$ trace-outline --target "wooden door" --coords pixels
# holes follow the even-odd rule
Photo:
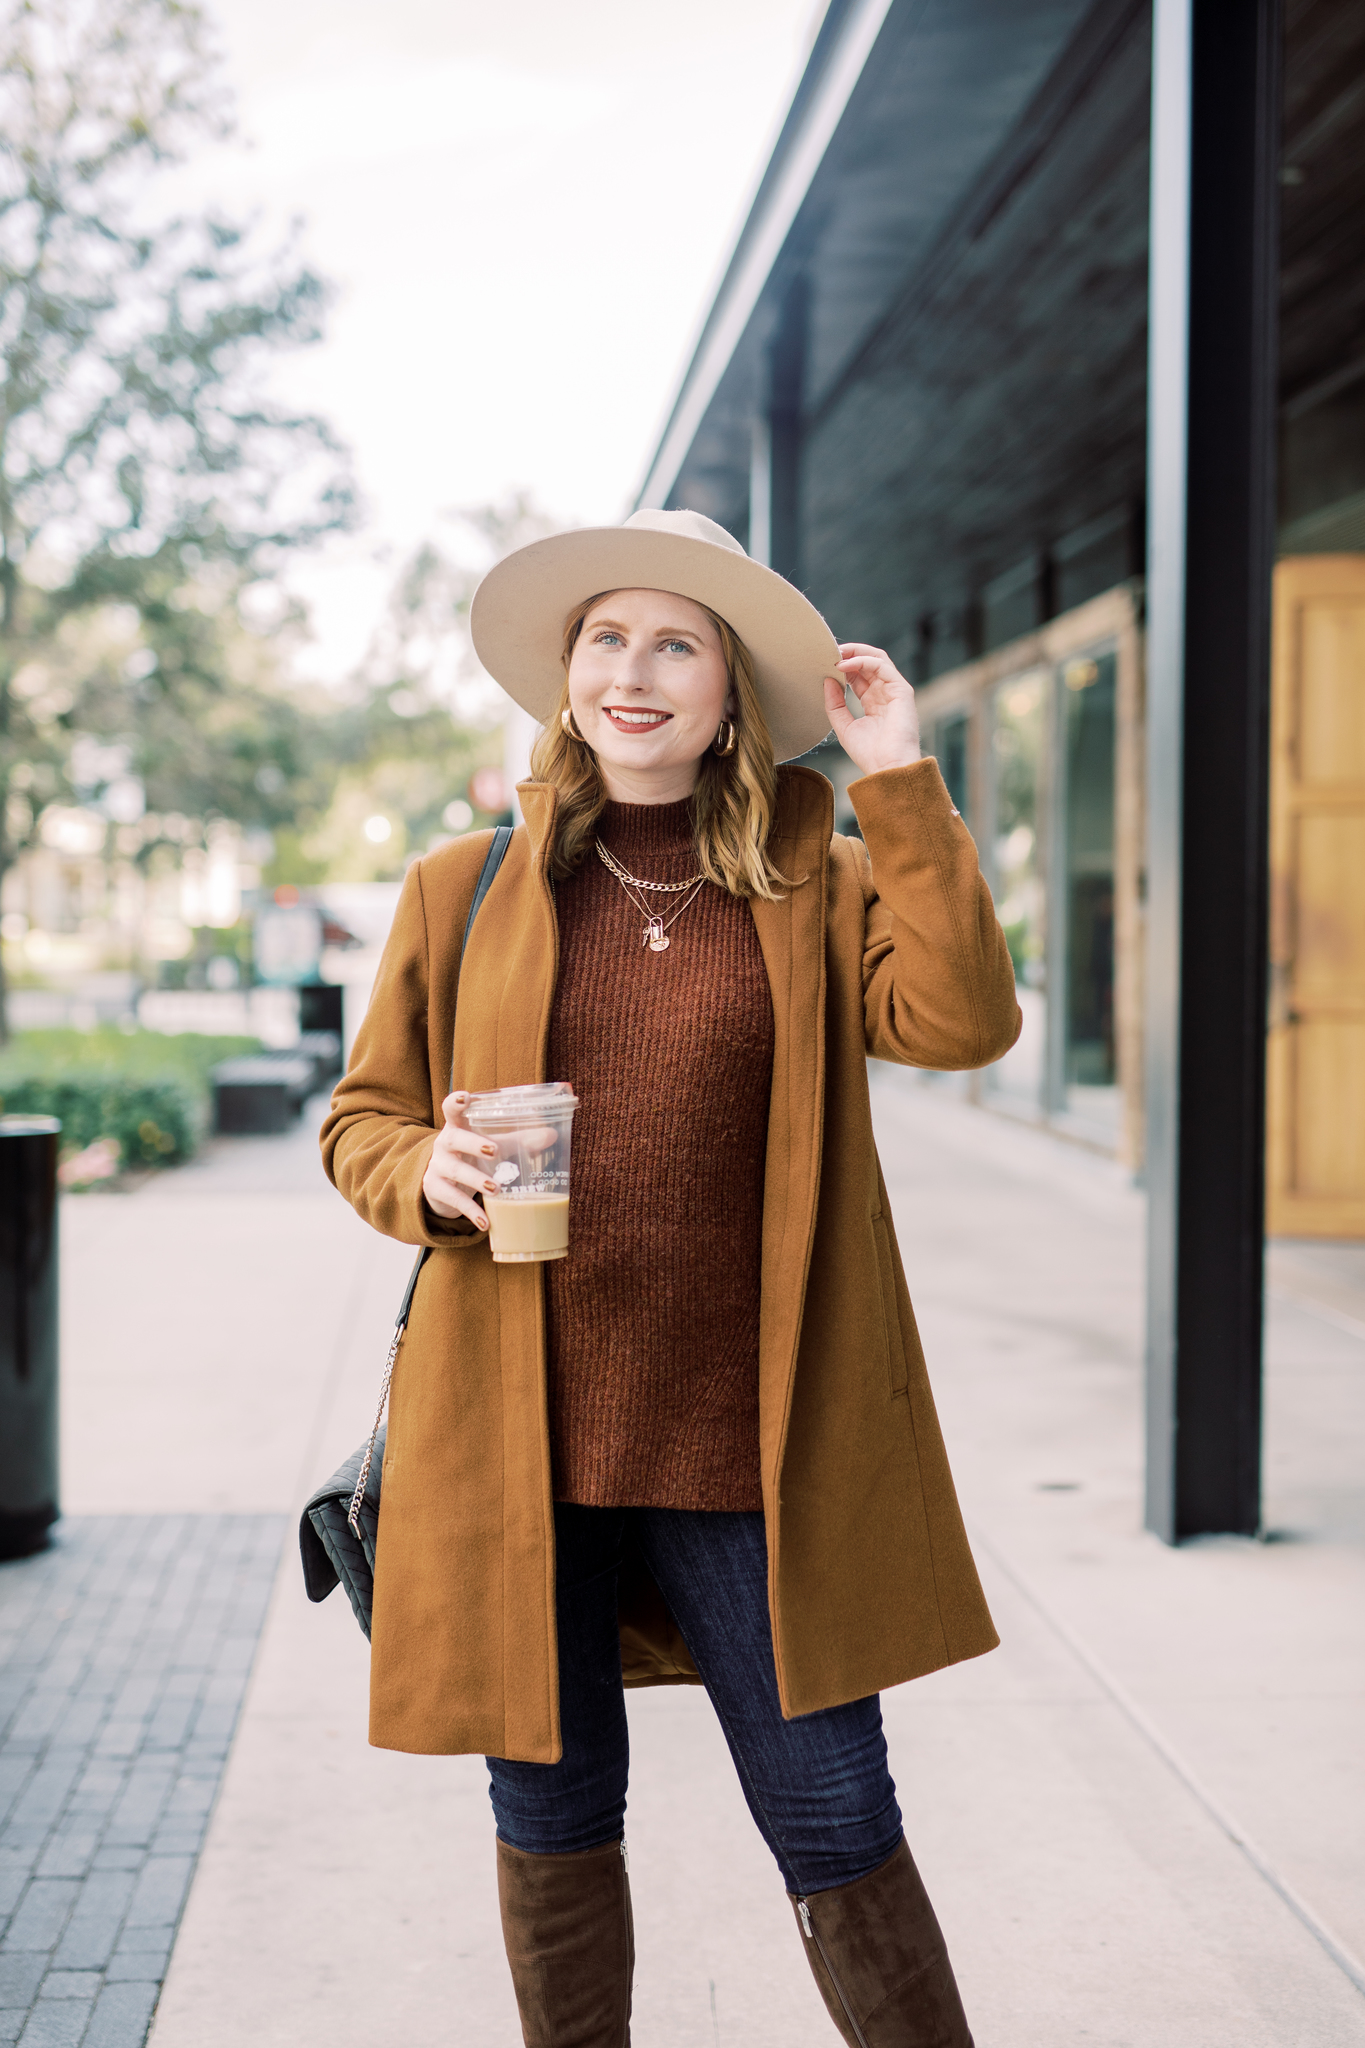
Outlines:
[[[1271,829],[1271,988],[1268,1066],[1267,1230],[1276,1235],[1330,1238],[1365,1237],[1365,554],[1287,558],[1276,570],[1272,714]]]

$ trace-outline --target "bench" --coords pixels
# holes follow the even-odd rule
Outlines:
[[[220,1134],[266,1134],[286,1131],[298,1116],[307,1097],[315,1090],[316,1060],[291,1049],[280,1052],[268,1052],[229,1059],[212,1068],[215,1130]]]

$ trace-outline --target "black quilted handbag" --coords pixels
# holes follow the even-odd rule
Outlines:
[[[303,1575],[308,1598],[315,1603],[325,1600],[339,1582],[344,1585],[357,1620],[366,1637],[370,1637],[383,1460],[386,1430],[383,1418],[395,1359],[402,1341],[419,1275],[431,1249],[421,1249],[405,1289],[385,1365],[377,1416],[371,1436],[310,1498],[301,1515],[299,1535]],[[511,827],[498,827],[483,864],[464,931],[461,954],[462,959],[474,919],[500,867],[512,835]]]
[[[309,1500],[300,1521],[300,1545],[304,1578],[309,1599],[317,1603],[326,1598],[340,1581],[345,1588],[357,1620],[367,1639],[370,1633],[380,1489],[386,1425],[378,1427],[370,1447],[361,1446]],[[373,1452],[354,1528],[349,1516],[357,1484],[368,1451]]]

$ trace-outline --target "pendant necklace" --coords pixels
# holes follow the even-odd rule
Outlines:
[[[671,944],[667,930],[696,899],[706,879],[702,874],[677,883],[656,883],[632,875],[609,853],[600,840],[594,839],[594,845],[599,858],[622,887],[634,907],[645,921],[640,943],[656,953],[666,951]],[[684,895],[685,900],[666,918],[652,910],[638,891],[648,891],[660,894]]]

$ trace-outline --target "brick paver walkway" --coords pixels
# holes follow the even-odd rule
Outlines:
[[[283,1539],[282,1516],[240,1515],[102,1515],[60,1523],[52,1548],[32,1558],[0,1565],[0,2042],[27,2048],[142,2048],[241,1704]]]

